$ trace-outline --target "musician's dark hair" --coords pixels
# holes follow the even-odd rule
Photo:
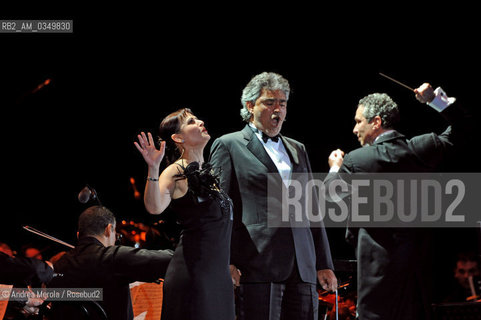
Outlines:
[[[182,108],[166,116],[160,123],[158,132],[159,136],[159,141],[166,141],[165,150],[165,158],[168,165],[174,162],[181,157],[181,151],[171,137],[172,135],[180,132],[181,125],[188,116],[188,114],[192,114],[192,111],[188,108]]]
[[[465,252],[459,252],[456,256],[456,264],[458,261],[463,262],[469,262],[469,261],[478,263],[479,265],[480,259],[480,255],[479,255],[472,251],[469,251]]]
[[[90,207],[83,211],[79,217],[78,226],[79,238],[90,236],[101,235],[104,231],[108,224],[115,225],[115,216],[107,207],[95,205]]]

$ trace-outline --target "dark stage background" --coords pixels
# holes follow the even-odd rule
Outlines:
[[[414,87],[426,82],[439,86],[475,113],[479,107],[479,45],[471,37],[477,26],[466,23],[455,27],[434,25],[427,21],[407,29],[389,30],[387,22],[367,24],[361,19],[353,19],[348,22],[333,19],[290,17],[275,27],[275,17],[269,17],[269,23],[252,25],[249,19],[231,19],[230,14],[209,19],[194,14],[166,21],[170,11],[161,11],[157,17],[146,8],[141,14],[124,9],[123,15],[83,15],[78,13],[1,17],[30,19],[43,18],[73,19],[73,34],[0,34],[1,58],[0,76],[1,86],[3,188],[0,239],[19,250],[23,244],[34,243],[44,248],[47,257],[65,248],[23,230],[22,225],[30,225],[74,245],[77,217],[86,206],[77,201],[78,192],[87,184],[96,189],[103,204],[112,209],[119,219],[151,224],[160,218],[148,216],[141,200],[136,200],[130,179],[134,177],[136,188],[142,193],[146,174],[146,165],[132,143],[141,130],[155,131],[162,117],[181,107],[188,107],[205,122],[213,141],[216,137],[243,127],[239,114],[241,90],[252,76],[263,71],[274,71],[282,74],[290,81],[292,92],[282,133],[306,144],[314,172],[327,172],[327,156],[335,147],[349,151],[359,146],[352,132],[354,111],[359,98],[373,92],[386,92],[400,105],[402,122],[399,130],[409,136],[430,131],[441,132],[446,125],[441,117],[427,106],[418,104],[411,92],[379,76],[377,72],[383,72]],[[453,254],[462,249],[478,250],[477,230],[438,230],[435,260],[438,266],[435,277],[449,276]],[[480,144],[473,136],[468,148],[462,150],[449,169],[453,171],[478,172],[480,167],[473,160]],[[344,229],[328,229],[334,259],[354,259],[353,251],[343,240]],[[39,90],[34,90],[48,78],[51,82]],[[174,223],[162,226],[174,231]],[[396,22],[406,22],[410,16]]]

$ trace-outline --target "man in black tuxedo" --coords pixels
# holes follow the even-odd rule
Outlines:
[[[296,227],[269,227],[268,222],[268,197],[278,198],[279,194],[268,193],[268,180],[272,179],[288,186],[292,173],[310,174],[311,168],[304,145],[295,140],[279,135],[286,115],[290,89],[288,81],[278,74],[265,72],[252,78],[243,91],[241,116],[248,124],[240,131],[227,134],[215,140],[212,146],[210,161],[214,168],[218,169],[221,187],[229,194],[234,204],[234,220],[231,247],[231,272],[235,286],[240,284],[237,307],[239,320],[272,319],[304,319],[317,320],[318,296],[316,286],[317,280],[326,290],[335,290],[337,286],[328,240],[324,228]],[[282,208],[273,206],[269,208],[269,212],[278,213]]]
[[[78,223],[78,244],[73,250],[63,255],[54,265],[55,271],[63,275],[53,279],[47,286],[54,288],[103,288],[103,301],[99,302],[104,309],[108,319],[121,319],[130,320],[134,318],[129,284],[136,281],[152,282],[164,277],[172,255],[172,250],[150,250],[115,244],[117,236],[116,229],[116,218],[108,208],[101,206],[91,206],[81,213]]]
[[[416,99],[422,103],[427,103],[443,115],[451,124],[442,134],[428,133],[408,139],[393,128],[399,118],[399,110],[397,104],[385,93],[373,93],[360,100],[355,115],[355,125],[353,132],[357,137],[362,147],[345,154],[340,149],[333,151],[329,157],[330,171],[348,174],[362,173],[423,172],[436,172],[467,128],[463,119],[467,119],[461,108],[451,105],[455,99],[447,97],[440,87],[435,91],[427,82],[415,90]],[[430,231],[425,228],[350,228],[347,233],[348,239],[355,245],[358,264],[358,294],[357,311],[360,319],[430,319],[430,278],[429,259],[431,240]]]

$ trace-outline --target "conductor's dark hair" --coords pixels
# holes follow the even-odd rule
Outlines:
[[[115,217],[113,213],[107,208],[103,206],[92,206],[83,211],[79,217],[78,226],[79,238],[90,236],[102,235],[106,227],[110,224],[115,225]]]
[[[181,126],[190,113],[192,115],[192,111],[188,108],[182,108],[166,116],[161,122],[159,126],[159,142],[164,141],[166,142],[165,147],[165,158],[168,165],[174,162],[181,157],[181,151],[171,137],[172,135],[180,132]]]

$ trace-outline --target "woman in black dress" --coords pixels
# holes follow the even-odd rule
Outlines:
[[[152,214],[159,214],[169,207],[175,214],[182,228],[181,236],[165,276],[162,315],[162,320],[182,319],[211,320],[231,320],[235,319],[233,285],[229,268],[231,230],[232,226],[232,213],[231,200],[218,186],[218,182],[208,163],[204,163],[203,152],[210,137],[202,121],[196,118],[189,109],[185,108],[168,115],[159,126],[160,148],[156,148],[151,133],[141,133],[135,145],[148,165],[148,176],[145,189],[144,200],[146,210]],[[165,156],[168,165],[159,176],[159,167]]]

